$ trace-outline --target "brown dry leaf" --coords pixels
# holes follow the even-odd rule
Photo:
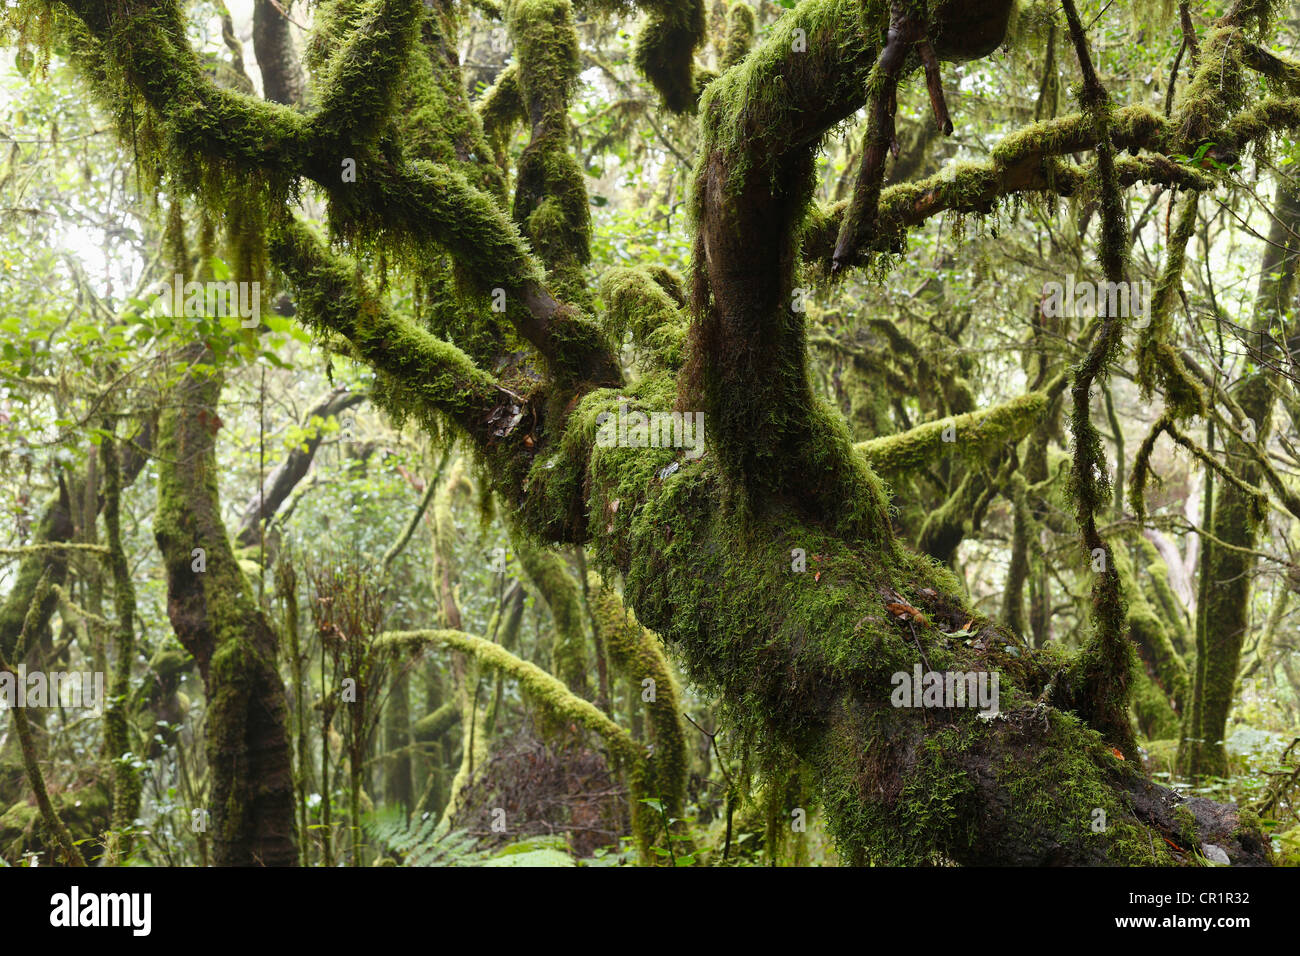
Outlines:
[[[923,613],[916,608],[905,602],[887,602],[885,606],[890,612],[900,618],[909,618],[914,622],[923,624],[927,623],[926,619]]]

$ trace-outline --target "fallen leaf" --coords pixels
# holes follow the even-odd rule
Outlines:
[[[885,606],[892,613],[900,618],[908,618],[917,623],[925,624],[927,621],[923,613],[906,602],[887,602]]]

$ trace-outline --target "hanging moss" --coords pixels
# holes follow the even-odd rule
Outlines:
[[[661,96],[665,107],[676,114],[693,110],[697,93],[694,77],[694,53],[705,41],[707,29],[704,0],[644,0],[640,5],[648,11],[647,20],[637,38],[633,54],[633,62]]]
[[[520,235],[491,196],[474,187],[460,170],[419,160],[403,162],[399,143],[382,133],[394,92],[390,86],[410,54],[419,2],[374,0],[358,10],[358,29],[350,31],[344,49],[330,59],[320,109],[307,118],[290,109],[219,89],[205,74],[187,41],[184,20],[174,0],[153,5],[134,1],[112,13],[91,2],[72,4],[89,41],[81,66],[131,135],[136,112],[159,129],[165,164],[219,216],[237,193],[265,210],[284,208],[299,178],[310,178],[325,188],[330,200],[330,226],[340,236],[383,249],[405,262],[422,263],[431,244],[452,253],[468,286],[481,297],[503,288],[510,298],[506,316],[547,359],[557,380],[564,383],[618,381],[617,366],[592,323],[580,311],[555,302],[542,287],[543,271]],[[356,181],[343,181],[340,163],[347,157],[356,161]],[[576,215],[576,193],[569,191],[565,217]],[[481,176],[482,166],[470,164],[471,173]],[[569,184],[581,186],[580,173]]]
[[[497,163],[502,168],[506,167],[506,148],[515,126],[527,117],[519,84],[518,63],[510,63],[497,77],[493,84],[484,94],[478,105],[478,112],[485,135],[492,146]]]
[[[477,368],[463,352],[393,313],[360,282],[356,265],[346,259],[332,255],[299,223],[283,223],[273,233],[270,248],[274,261],[296,287],[301,319],[316,329],[345,336],[359,358],[372,363],[382,374],[373,396],[400,419],[413,412],[429,425],[448,417],[480,440],[507,436],[499,424],[498,410],[512,406],[519,410],[520,400],[499,388],[491,376]]]
[[[1172,343],[1172,318],[1174,310],[1181,300],[1182,278],[1186,248],[1192,237],[1196,221],[1198,194],[1192,193],[1182,199],[1177,222],[1169,241],[1166,257],[1150,308],[1149,326],[1140,333],[1138,347],[1138,379],[1144,398],[1150,398],[1153,388],[1160,387],[1170,413],[1180,418],[1204,414],[1205,400],[1201,389],[1188,372]]]
[[[310,132],[313,137],[337,144],[338,156],[350,155],[373,142],[387,123],[399,94],[398,84],[406,78],[410,54],[419,34],[421,0],[371,0],[353,5],[349,0],[349,10],[339,12],[356,24],[341,37],[342,46],[332,53],[324,66],[316,97],[318,105],[310,120]],[[338,36],[338,32],[326,30],[322,37]]]
[[[402,106],[396,117],[404,155],[441,164],[462,172],[472,185],[502,202],[506,199],[505,178],[502,166],[495,162],[493,148],[497,145],[485,132],[479,114],[470,107],[456,49],[457,29],[449,0],[440,0],[429,9],[422,9],[418,22],[418,34],[410,61],[402,73]]]

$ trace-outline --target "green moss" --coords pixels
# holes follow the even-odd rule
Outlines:
[[[419,742],[426,743],[438,741],[456,725],[461,719],[460,710],[456,703],[448,701],[444,703],[430,713],[416,721],[412,726],[413,739]]]
[[[1139,655],[1133,669],[1134,691],[1133,706],[1138,719],[1138,727],[1144,737],[1158,739],[1176,736],[1180,721],[1179,715],[1185,707],[1189,693],[1189,675],[1185,664],[1173,645],[1162,619],[1150,605],[1140,587],[1130,558],[1123,542],[1115,539],[1111,545],[1111,555],[1116,567],[1127,609],[1126,618],[1127,636]]]
[[[600,285],[601,294],[607,305],[602,323],[615,348],[621,344],[625,334],[630,332],[634,342],[642,351],[642,364],[648,370],[660,369],[677,370],[683,362],[689,319],[668,289],[647,270],[628,268],[611,268],[602,275]],[[671,283],[673,277],[665,277],[664,282]]]
[[[681,719],[680,694],[657,636],[644,629],[612,588],[607,587],[598,574],[593,571],[588,576],[589,605],[594,625],[607,651],[613,671],[628,681],[634,695],[640,695],[648,714],[652,746],[646,762],[645,790],[662,801],[669,817],[682,818],[685,814],[687,773],[687,746]],[[644,701],[646,679],[653,681],[653,700]],[[678,836],[688,835],[683,823],[671,831]],[[653,834],[643,829],[637,836],[647,843]],[[644,856],[649,845],[641,848]]]
[[[719,69],[725,71],[740,62],[749,52],[754,38],[755,28],[755,19],[753,9],[743,0],[737,0],[727,8],[725,38],[719,58]]]
[[[233,553],[220,511],[213,422],[223,382],[221,374],[192,369],[181,381],[159,420],[157,453],[159,457],[158,505],[154,520],[154,531],[168,579],[168,614],[178,639],[199,665],[206,692],[205,748],[212,779],[209,801],[213,819],[212,833],[218,865],[290,865],[296,862],[291,761],[287,737],[285,688],[276,666],[277,642]],[[209,357],[201,346],[187,354],[192,362]],[[202,549],[203,565],[196,564],[195,549]]]
[[[341,158],[372,144],[386,125],[399,96],[399,83],[405,80],[412,50],[420,33],[420,16],[423,6],[420,0],[370,0],[358,3],[346,0],[339,19],[352,20],[345,32],[327,29],[321,36],[340,44],[325,63],[316,96],[318,105],[310,120],[310,135],[316,139],[337,144],[336,154]]]
[[[478,106],[478,111],[484,132],[493,147],[499,167],[506,167],[506,147],[516,124],[526,117],[519,81],[518,63],[510,63],[497,77],[494,83],[484,94]]]
[[[462,172],[473,186],[504,202],[506,194],[503,166],[493,161],[497,139],[486,134],[478,112],[470,108],[456,51],[458,39],[455,21],[449,0],[440,0],[429,9],[422,9],[418,19],[418,35],[409,62],[402,73],[402,98],[397,123],[404,155],[434,162]],[[513,75],[514,65],[505,71]]]
[[[114,650],[116,654],[104,723],[105,752],[110,762],[113,798],[113,828],[124,833],[134,824],[139,808],[143,784],[132,754],[129,723],[129,704],[132,665],[136,656],[135,641],[136,595],[129,564],[122,542],[121,529],[122,474],[116,440],[114,436],[100,443],[100,454],[104,471],[104,511],[106,538],[109,551],[109,564],[114,586],[114,607],[116,619]],[[130,837],[125,835],[117,850],[125,855],[130,850]]]
[[[1077,741],[1068,746],[1048,747],[1044,758],[1027,771],[1010,759],[1004,764],[1001,780],[1013,808],[1013,819],[1007,834],[1013,841],[1045,828],[1057,835],[1058,845],[1045,847],[1046,862],[1068,845],[1096,844],[1099,856],[1112,865],[1147,866],[1174,862],[1163,842],[1157,847],[1146,829],[1134,820],[1132,810],[1118,794],[1116,783],[1137,772],[1112,755],[1100,735],[1081,726],[1077,719],[1067,714],[1053,713],[1047,721],[1047,740]],[[1104,813],[1105,829],[1095,829],[1095,823],[1103,819],[1096,811]]]
[[[36,597],[42,597],[35,609],[37,617],[34,625],[37,633],[45,632],[57,604],[56,588],[65,581],[67,566],[67,552],[62,550],[41,550],[24,555],[19,564],[16,576],[0,609],[0,658],[13,658],[27,616],[32,611]],[[33,543],[42,544],[70,541],[74,532],[67,486],[60,481],[60,489],[46,500],[33,534]],[[47,587],[42,595],[38,594],[38,585],[48,572]]]
[[[637,38],[633,54],[634,63],[661,96],[665,107],[675,113],[689,112],[694,106],[697,90],[694,80],[693,52],[704,43],[707,30],[704,0],[644,0],[640,5],[649,11],[647,20]]]
[[[51,794],[51,802],[56,813],[75,841],[81,842],[87,862],[93,864],[98,860],[97,842],[110,824],[112,802],[108,785],[93,780],[76,787]],[[56,864],[60,858],[58,840],[47,828],[36,805],[20,801],[8,807],[0,817],[0,856],[11,865],[18,865],[24,855],[30,853],[43,854],[40,863],[44,865]]]
[[[507,23],[515,45],[521,101],[532,126],[532,136],[518,162],[514,217],[549,270],[551,280],[565,300],[587,307],[591,305],[582,269],[590,259],[590,209],[582,171],[569,149],[568,105],[580,72],[578,38],[573,25],[570,0],[512,0],[505,6]]]
[[[975,459],[985,459],[1005,443],[1018,441],[1037,425],[1047,409],[1048,397],[1044,392],[1032,392],[991,409],[952,416],[923,424],[905,432],[858,443],[855,447],[871,464],[874,469],[884,474],[894,474],[932,467],[949,454],[956,453]]]
[[[527,541],[516,539],[516,551],[525,572],[550,609],[556,632],[553,648],[553,671],[573,693],[584,698],[590,695],[587,677],[589,666],[588,644],[579,587],[560,556]]]
[[[1205,398],[1200,387],[1191,376],[1173,345],[1172,314],[1181,301],[1182,279],[1186,248],[1195,230],[1198,194],[1192,193],[1183,198],[1176,225],[1169,241],[1169,248],[1150,308],[1149,326],[1140,332],[1138,347],[1138,379],[1144,398],[1149,398],[1156,387],[1160,389],[1170,413],[1181,418],[1204,414]]]
[[[272,234],[271,255],[296,288],[301,319],[316,330],[345,336],[358,357],[373,364],[381,374],[372,395],[400,421],[412,413],[435,433],[440,423],[449,419],[474,437],[495,444],[493,411],[518,401],[499,389],[492,377],[477,367],[461,350],[391,312],[359,279],[356,265],[344,258],[331,255],[302,224],[284,224]]]

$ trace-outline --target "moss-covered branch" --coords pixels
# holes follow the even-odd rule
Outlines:
[[[678,114],[694,109],[697,94],[693,56],[696,49],[703,44],[707,32],[704,0],[642,0],[639,4],[648,11],[647,20],[637,38],[633,56],[636,66],[650,81],[662,98],[665,108]]]
[[[352,155],[373,142],[389,121],[407,60],[418,33],[418,19],[422,6],[421,0],[371,0],[359,9],[355,24],[343,37],[334,39],[341,44],[329,59],[317,96],[318,104],[309,121],[309,135],[323,143],[333,143],[339,156]]]
[[[885,475],[906,473],[930,467],[947,455],[955,453],[972,458],[984,458],[1008,443],[1018,442],[1033,429],[1047,410],[1049,398],[1045,392],[1033,392],[989,409],[948,417],[923,424],[904,432],[858,443],[855,447],[878,472]]]
[[[302,320],[319,330],[345,336],[360,357],[385,374],[375,398],[400,415],[414,410],[431,425],[441,415],[456,423],[483,448],[509,438],[522,415],[523,400],[501,387],[456,347],[440,340],[414,323],[396,316],[364,283],[355,264],[332,253],[299,222],[285,222],[274,231],[269,249],[273,260],[298,291]]]
[[[590,222],[589,205],[582,171],[569,148],[568,102],[579,77],[579,45],[569,0],[510,0],[506,6],[507,22],[516,47],[517,77],[523,108],[532,128],[530,140],[519,160],[513,216],[548,269],[551,282],[565,299],[585,307],[590,304],[582,269],[590,259]]]
[[[588,646],[579,587],[560,556],[524,540],[516,539],[517,554],[528,577],[551,611],[556,630],[553,648],[554,673],[575,694],[584,698],[590,696],[587,676],[589,667]]]
[[[392,62],[377,70],[374,84],[351,58],[354,53],[363,64],[383,55],[370,38],[357,35],[326,102],[335,106],[307,118],[286,107],[223,90],[205,74],[186,36],[184,20],[176,0],[138,0],[113,6],[100,0],[73,0],[69,5],[85,27],[82,68],[125,121],[130,114],[130,96],[137,92],[157,115],[181,178],[199,187],[210,207],[223,212],[233,183],[265,183],[272,202],[286,201],[289,188],[303,176],[321,185],[330,197],[331,226],[344,234],[365,234],[409,251],[431,243],[455,256],[472,288],[483,297],[500,287],[511,298],[507,317],[546,359],[556,379],[568,388],[579,382],[614,384],[621,376],[596,327],[577,310],[556,300],[544,285],[541,265],[493,198],[473,185],[460,170],[424,161],[398,162],[365,142],[373,133],[365,102],[350,103],[345,92],[355,81],[369,98],[389,96],[383,77],[394,68]],[[374,9],[393,18],[384,31],[410,32],[401,22],[420,5],[398,0]],[[339,173],[347,158],[356,164],[351,181]],[[362,140],[351,138],[354,125]]]
[[[688,766],[686,742],[681,720],[680,696],[658,637],[641,626],[613,589],[607,586],[595,571],[588,573],[588,599],[594,626],[607,651],[614,672],[624,678],[645,704],[653,743],[647,762],[646,792],[663,801],[668,817],[684,817]],[[637,835],[645,841],[651,835],[644,829]],[[648,855],[649,846],[641,846],[642,855]],[[679,837],[686,835],[683,828],[674,831]]]
[[[599,735],[614,754],[629,768],[630,800],[634,831],[647,825],[645,818],[651,812],[639,802],[641,797],[650,795],[645,789],[645,754],[632,737],[592,703],[573,693],[565,684],[536,665],[513,654],[495,642],[456,630],[388,631],[376,640],[376,649],[388,648],[400,653],[415,653],[431,646],[457,651],[470,657],[483,667],[500,673],[517,682],[522,692],[553,720],[576,724]]]
[[[724,71],[739,63],[751,49],[755,32],[755,19],[753,10],[745,0],[734,0],[727,9],[725,36],[719,58],[719,69]]]
[[[62,585],[66,577],[69,551],[74,545],[69,541],[74,532],[69,494],[65,482],[60,478],[58,487],[45,504],[34,532],[35,548],[23,551],[17,574],[0,610],[0,656],[13,659],[27,617],[33,607],[37,609],[36,629],[38,633],[47,626],[57,604],[56,588]],[[38,584],[47,574],[50,587],[38,593]]]

